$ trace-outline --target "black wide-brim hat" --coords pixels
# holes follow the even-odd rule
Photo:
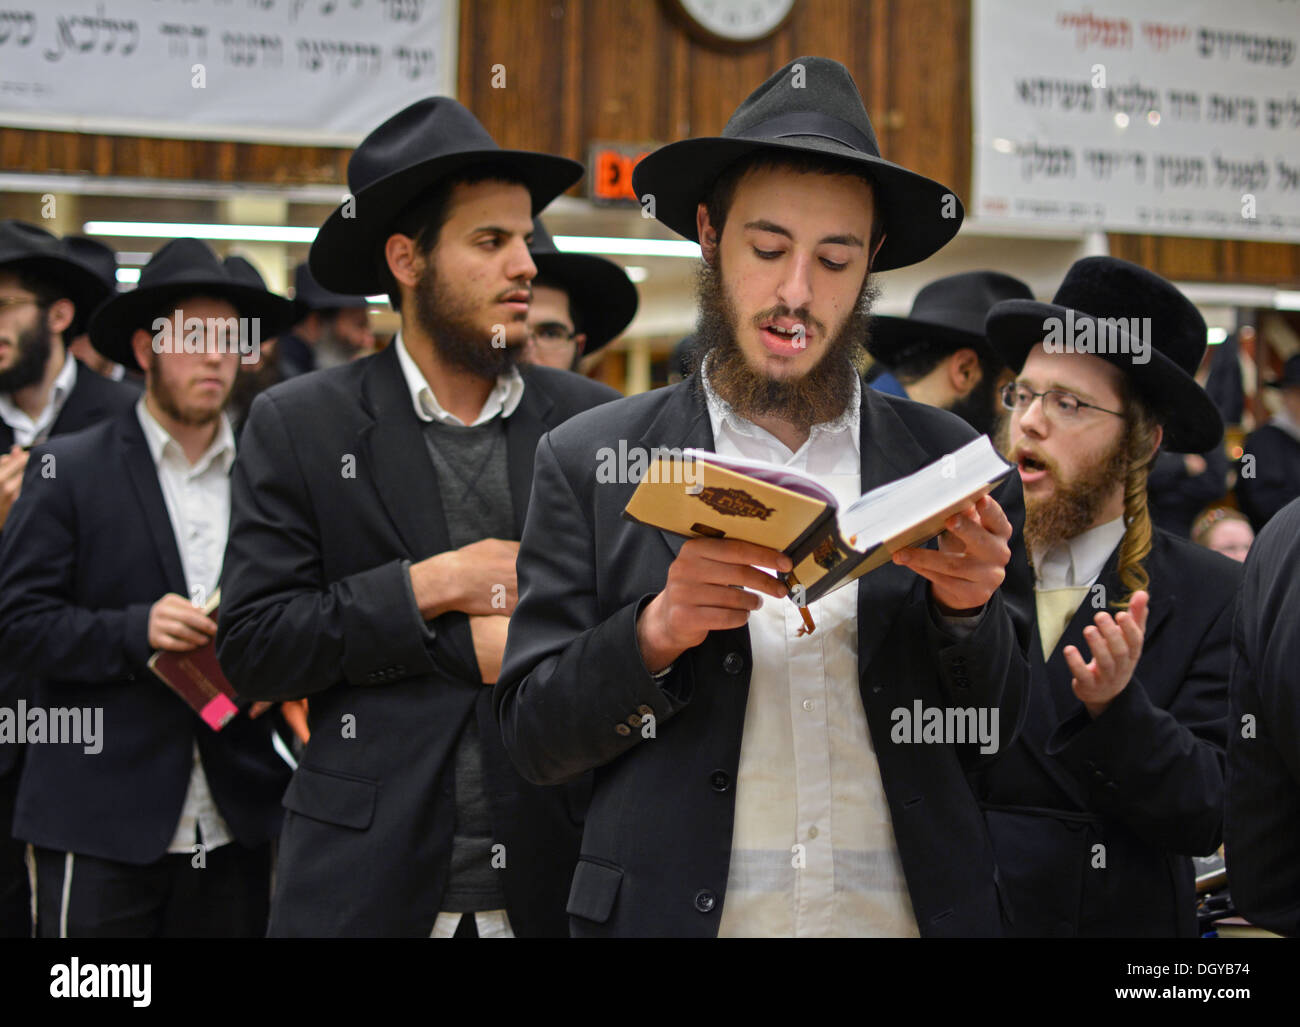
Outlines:
[[[1275,388],[1300,387],[1300,354],[1288,358],[1284,363],[1281,377],[1263,382],[1266,387]]]
[[[696,210],[720,175],[733,162],[761,151],[817,154],[859,165],[874,185],[876,216],[883,220],[886,237],[870,269],[875,272],[913,265],[938,251],[957,234],[965,212],[954,191],[937,182],[883,159],[861,96],[847,68],[835,60],[810,56],[797,58],[770,77],[739,106],[718,137],[688,139],[663,146],[639,161],[633,173],[633,188],[644,207],[652,196],[654,217],[689,240],[697,241]]]
[[[209,297],[229,301],[241,317],[259,319],[259,337],[265,341],[280,334],[293,323],[293,306],[289,300],[252,283],[244,270],[224,264],[207,244],[198,239],[182,238],[167,243],[156,252],[142,271],[136,288],[109,300],[97,310],[89,325],[90,342],[98,352],[130,369],[139,369],[132,347],[132,338],[136,329],[152,330],[153,318],[170,315],[168,304],[194,296]]]
[[[1033,292],[1027,284],[1009,275],[993,271],[972,271],[944,277],[927,284],[917,293],[908,317],[878,315],[871,318],[867,348],[874,359],[889,368],[896,367],[914,346],[937,347],[950,352],[971,347],[989,363],[1001,363],[1001,358],[987,341],[984,332],[985,320],[990,309],[997,303],[1011,299],[1033,299]]]
[[[322,286],[313,276],[308,262],[304,261],[295,267],[294,278],[294,294],[293,298],[295,323],[302,322],[311,312],[323,310],[335,310],[359,307],[368,307],[368,296],[337,293]]]
[[[1030,351],[1045,339],[1048,318],[1059,324],[1091,322],[1094,342],[1102,336],[1097,324],[1101,319],[1151,318],[1150,356],[1146,364],[1133,361],[1132,351],[1137,343],[1124,328],[1112,334],[1113,352],[1092,353],[1122,370],[1136,392],[1164,426],[1164,448],[1174,452],[1204,453],[1221,444],[1224,428],[1220,412],[1194,377],[1208,343],[1206,323],[1193,304],[1169,281],[1140,266],[1113,257],[1087,257],[1072,265],[1051,303],[1012,299],[993,306],[985,322],[988,339],[1010,368],[1019,374]]]
[[[584,170],[580,163],[554,155],[500,148],[476,117],[460,103],[448,97],[432,97],[418,101],[387,120],[364,139],[349,159],[348,178],[351,197],[330,215],[316,237],[309,254],[310,269],[318,282],[328,289],[345,294],[374,294],[385,291],[382,247],[392,231],[392,220],[409,204],[449,176],[484,163],[502,164],[530,190],[533,216],[582,177]]]
[[[68,248],[53,234],[38,226],[12,219],[0,220],[0,270],[22,270],[32,273],[72,301],[76,309],[70,337],[74,337],[96,307],[114,291],[91,267],[74,257]]]
[[[530,254],[538,270],[534,286],[542,279],[564,290],[587,338],[584,354],[595,352],[623,332],[635,316],[639,303],[638,292],[622,267],[611,261],[594,255],[563,253],[557,249],[550,234],[539,219],[534,219],[534,233]]]

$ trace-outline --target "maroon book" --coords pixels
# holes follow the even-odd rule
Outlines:
[[[239,711],[234,701],[236,694],[218,663],[214,639],[190,652],[155,651],[148,664],[149,668],[176,693],[215,731],[220,731]],[[204,613],[215,620],[220,601],[220,590],[217,589],[203,608]]]

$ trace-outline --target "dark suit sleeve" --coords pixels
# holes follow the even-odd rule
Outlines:
[[[636,637],[636,617],[649,594],[603,618],[596,598],[594,528],[564,473],[548,435],[541,438],[536,454],[532,495],[518,559],[519,601],[514,613],[501,674],[493,696],[507,751],[522,775],[534,784],[559,784],[606,763],[644,741],[641,729],[622,734],[615,730],[643,705],[651,708],[658,724],[664,722],[690,701],[690,660],[679,658],[672,673],[656,682],[642,661]]]
[[[1060,724],[1048,741],[1046,751],[1060,760],[1087,787],[1093,810],[1122,821],[1152,846],[1186,855],[1208,855],[1216,849],[1222,839],[1223,779],[1226,738],[1225,722],[1231,629],[1234,605],[1230,597],[1202,637],[1185,641],[1196,652],[1175,698],[1166,710],[1154,705],[1136,675],[1102,714],[1093,720],[1084,709]],[[1165,630],[1175,630],[1177,623],[1168,623]]]
[[[294,452],[291,433],[270,395],[262,394],[252,406],[232,476],[231,523],[222,576],[222,606],[218,630],[218,654],[224,671],[240,693],[254,699],[281,700],[309,696],[343,680],[353,685],[381,685],[436,669],[400,558],[326,584],[322,567],[319,530],[303,471]]]
[[[0,547],[0,645],[7,663],[23,673],[42,678],[72,680],[87,684],[119,681],[145,669],[151,652],[148,642],[149,604],[136,604],[123,609],[89,609],[75,605],[76,569],[80,540],[71,478],[76,476],[64,457],[61,472],[48,478],[42,475],[44,447],[33,449],[25,474],[21,495],[13,508]]]
[[[1300,634],[1295,626],[1300,618],[1300,503],[1281,516],[1257,542],[1240,596],[1233,643],[1225,832],[1225,854],[1235,908],[1253,923],[1282,934],[1300,936],[1300,676]]]

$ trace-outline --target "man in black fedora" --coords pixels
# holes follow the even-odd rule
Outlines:
[[[1300,495],[1300,353],[1285,360],[1282,377],[1265,382],[1265,387],[1279,391],[1280,407],[1268,422],[1251,433],[1245,440],[1236,491],[1242,507],[1257,533],[1286,504]]]
[[[83,236],[65,236],[61,241],[69,257],[94,272],[104,285],[106,298],[118,292],[116,253],[112,248],[96,239]],[[94,312],[94,307],[79,313],[68,333],[70,340],[68,347],[73,356],[98,374],[116,381],[126,381],[134,385],[143,381],[137,376],[128,377],[124,367],[102,356],[91,343],[88,332],[89,321]]]
[[[222,412],[240,359],[288,321],[290,302],[239,280],[197,239],[179,239],[162,246],[143,270],[137,288],[102,305],[90,323],[91,339],[105,357],[145,372],[146,391],[132,407],[84,431],[52,440],[33,449],[23,489],[0,546],[0,647],[16,668],[35,679],[32,707],[48,716],[50,737],[30,739],[14,819],[14,834],[35,846],[37,925],[42,937],[256,936],[264,933],[269,901],[272,840],[289,768],[273,746],[270,718],[253,719],[251,708],[216,732],[147,668],[153,651],[190,652],[210,643],[216,627],[201,609],[219,584],[228,517],[234,438]],[[55,737],[55,710],[65,711],[58,722],[80,724],[80,737]]]
[[[375,339],[369,323],[368,301],[364,295],[339,294],[322,286],[312,275],[308,262],[301,262],[294,271],[294,298],[296,319],[293,328],[277,340],[275,351],[282,378],[290,378],[313,370],[336,366],[374,349]]]
[[[539,217],[534,220],[533,240],[528,249],[539,272],[533,281],[528,320],[529,340],[522,359],[528,362],[576,372],[581,358],[597,351],[618,336],[630,323],[638,308],[638,294],[635,286],[619,264],[594,255],[560,252]]]
[[[811,606],[817,633],[803,638],[801,614],[769,571],[790,570],[784,555],[728,539],[681,540],[622,518],[637,481],[631,469],[609,484],[601,451],[654,452],[690,446],[778,462],[814,475],[843,501],[934,461],[974,436],[951,414],[861,388],[858,365],[874,271],[922,261],[956,234],[962,211],[945,187],[881,159],[867,115],[848,69],[826,58],[803,57],[777,72],[741,105],[719,137],[675,142],[644,158],[633,177],[637,194],[662,222],[703,246],[698,337],[705,363],[685,382],[592,411],[549,433],[538,447],[533,503],[518,558],[520,598],[495,699],[507,748],[527,778],[554,785],[596,772],[582,852],[567,906],[576,936],[994,935],[1002,930],[997,876],[982,819],[962,771],[993,754],[947,737],[922,746],[894,741],[894,711],[916,705],[982,709],[1010,741],[1025,690],[1027,621],[998,590],[1006,574],[1027,588],[1027,569],[1012,534],[1019,502],[1015,481],[951,520],[937,548],[916,548]]]
[[[0,537],[20,492],[31,446],[52,436],[77,431],[132,405],[134,390],[100,378],[72,356],[67,343],[111,290],[91,271],[72,258],[53,235],[36,226],[13,220],[0,221]],[[0,739],[0,937],[29,935],[31,930],[30,899],[24,844],[9,835],[21,768],[22,744]],[[6,661],[0,668],[0,706],[9,709],[30,698],[30,683]]]
[[[575,414],[617,395],[607,387],[552,368],[514,366],[526,339],[530,283],[538,271],[527,250],[536,213],[581,176],[581,165],[550,155],[501,150],[466,107],[438,96],[419,101],[390,118],[363,141],[348,163],[352,197],[326,221],[310,252],[311,271],[325,288],[358,295],[386,292],[402,317],[399,335],[383,353],[275,386],[253,402],[236,467],[223,616],[218,634],[221,662],[240,692],[259,699],[309,697],[311,739],[287,794],[271,934],[346,936],[552,935],[564,933],[563,905],[576,857],[586,786],[541,790],[520,779],[502,750],[485,684],[495,681],[516,596],[514,565],[539,436]]]
[[[1161,442],[1171,452],[1203,452],[1217,445],[1224,430],[1217,409],[1192,376],[1208,343],[1204,321],[1195,307],[1170,283],[1140,266],[1106,256],[1076,261],[1050,303],[1011,299],[993,307],[987,321],[988,338],[1017,377],[1002,392],[1008,416],[1003,452],[1017,464],[1026,499],[1025,533],[1036,577],[1037,629],[1031,651],[1031,685],[1024,731],[1009,752],[975,777],[1013,912],[1012,933],[1024,936],[1184,936],[1196,934],[1193,856],[1211,854],[1221,841],[1229,644],[1239,564],[1153,526],[1147,505],[1146,476]]]
[[[996,271],[973,271],[947,276],[927,284],[917,293],[908,317],[876,316],[870,321],[867,351],[903,385],[907,398],[956,413],[981,434],[992,433],[998,407],[997,389],[1004,366],[984,336],[984,320],[990,308],[999,301],[1012,298],[1033,299],[1029,286],[1014,277]]]

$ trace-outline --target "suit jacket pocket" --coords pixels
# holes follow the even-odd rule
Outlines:
[[[611,864],[596,862],[584,857],[577,864],[566,909],[568,914],[603,924],[608,920],[617,898],[623,876],[623,870]]]
[[[368,829],[373,819],[378,785],[375,781],[303,765],[299,765],[283,797],[282,804],[288,810],[322,822],[360,830]]]

